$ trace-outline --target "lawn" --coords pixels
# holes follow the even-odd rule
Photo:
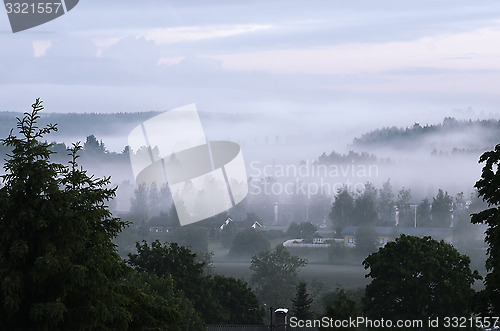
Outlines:
[[[338,287],[346,289],[353,289],[366,286],[370,280],[364,277],[367,272],[360,263],[353,265],[333,265],[328,263],[327,249],[302,249],[292,248],[290,250],[292,254],[297,255],[302,258],[306,258],[309,262],[304,268],[299,269],[299,276],[309,283],[315,280],[319,281],[328,287],[334,289]],[[221,247],[218,242],[211,242],[209,248],[214,253],[213,258],[213,262],[214,272],[220,274],[237,278],[242,278],[248,281],[250,280],[250,258],[243,260],[232,259],[227,256],[228,250]],[[283,238],[278,238],[272,241],[272,247],[283,242]]]
[[[370,281],[363,276],[367,273],[362,266],[350,265],[336,265],[314,264],[309,264],[299,270],[299,276],[309,283],[315,279],[323,283],[324,285],[333,289],[340,287],[346,289],[352,289],[365,286]],[[221,274],[238,278],[243,278],[249,282],[250,276],[250,262],[214,262],[213,264],[215,273]]]

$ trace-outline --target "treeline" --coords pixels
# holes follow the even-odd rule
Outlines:
[[[379,162],[378,158],[374,155],[366,152],[359,153],[354,151],[350,151],[346,154],[343,154],[333,151],[329,154],[323,153],[318,159],[316,163],[322,165],[341,164],[350,163],[363,164],[370,163],[374,164]]]
[[[415,203],[410,189],[404,188],[395,193],[388,179],[379,190],[372,183],[366,183],[362,192],[354,192],[347,187],[340,189],[334,198],[333,204],[329,216],[339,234],[345,226],[390,226],[413,227],[448,228],[456,226],[459,222],[470,221],[470,214],[483,209],[486,205],[477,195],[477,191],[467,198],[462,191],[453,197],[440,188],[434,197],[427,197]]]
[[[481,151],[488,149],[495,145],[500,139],[500,121],[496,120],[477,120],[473,121],[457,120],[451,117],[446,117],[441,124],[426,125],[422,126],[417,123],[410,127],[403,128],[393,127],[380,128],[364,134],[360,137],[354,139],[353,144],[354,147],[390,146],[394,148],[407,149],[421,145],[427,139],[431,139],[437,136],[444,136],[450,134],[457,134],[466,137],[476,137],[480,136],[478,143],[482,143]],[[456,146],[456,151],[465,149],[460,146]]]

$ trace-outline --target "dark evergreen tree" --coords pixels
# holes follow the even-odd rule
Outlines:
[[[72,145],[70,166],[50,162],[50,145],[40,141],[44,135],[56,130],[56,125],[38,128],[39,113],[43,108],[41,100],[37,99],[31,111],[18,120],[17,127],[20,137],[11,134],[1,142],[13,149],[4,166],[6,174],[2,176],[4,186],[0,190],[0,278],[1,282],[0,299],[0,330],[95,329],[117,328],[126,329],[131,317],[124,306],[128,298],[121,292],[121,280],[129,271],[117,253],[112,240],[125,227],[125,222],[113,217],[105,205],[115,195],[115,189],[107,188],[110,182],[108,177],[101,179],[90,176],[77,165],[78,152],[81,148],[78,144]]]
[[[101,139],[100,143],[94,135],[86,136],[86,140],[83,146],[83,151],[85,155],[86,156],[95,157],[99,157],[106,153],[106,149]]]
[[[314,318],[314,313],[311,309],[312,304],[313,300],[307,292],[307,282],[301,281],[297,286],[295,298],[292,300],[292,304],[291,315],[295,317],[300,320],[309,320]]]

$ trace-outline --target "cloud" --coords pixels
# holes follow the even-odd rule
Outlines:
[[[45,55],[47,50],[52,46],[52,42],[49,40],[36,40],[38,41],[33,41],[34,55],[35,57],[39,57]]]
[[[229,54],[217,54],[208,57],[222,60],[224,69],[236,70],[263,71],[275,73],[299,73],[329,75],[346,74],[369,74],[382,73],[387,71],[413,67],[432,67],[444,69],[467,70],[500,70],[500,50],[496,45],[496,41],[500,39],[500,25],[464,33],[428,37],[406,42],[358,43],[348,43],[332,46],[301,49],[294,48]]]
[[[145,40],[152,40],[158,44],[167,44],[188,41],[196,41],[206,39],[219,38],[238,35],[240,34],[252,32],[264,29],[268,29],[272,27],[271,25],[262,25],[252,24],[250,25],[218,26],[194,26],[174,28],[156,28],[148,30],[144,33]]]
[[[470,106],[479,111],[497,111],[500,98],[497,88],[500,49],[496,47],[500,24],[494,20],[500,3],[489,1],[487,5],[458,0],[450,7],[449,2],[421,1],[354,1],[350,2],[262,0],[243,2],[224,0],[168,3],[150,0],[125,4],[116,0],[103,1],[87,0],[62,19],[21,34],[0,34],[0,95],[3,109],[23,109],[25,101],[42,95],[51,111],[121,111],[166,110],[196,101],[201,111],[257,114],[260,122],[245,123],[244,129],[224,128],[210,133],[214,136],[236,134],[249,142],[267,135],[299,135],[308,149],[314,139],[329,145],[363,130],[382,125],[406,125],[413,122],[439,121],[451,109]],[[333,131],[339,134],[333,139],[322,139]]]

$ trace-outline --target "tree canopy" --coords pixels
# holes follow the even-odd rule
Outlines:
[[[304,222],[298,223],[292,222],[289,227],[287,231],[287,235],[291,238],[299,238],[303,239],[308,238],[312,238],[315,233],[317,232],[317,228],[310,222]]]
[[[365,276],[373,279],[367,287],[363,301],[366,314],[371,318],[402,319],[418,319],[427,320],[428,318],[458,316],[470,316],[472,309],[472,299],[475,293],[471,286],[476,279],[481,279],[476,270],[472,272],[469,266],[471,260],[466,256],[461,254],[451,245],[443,241],[439,242],[428,237],[422,238],[402,235],[393,242],[386,243],[385,247],[367,257],[363,262],[365,268],[371,271]]]
[[[486,262],[486,268],[488,272],[485,278],[485,289],[482,294],[485,302],[484,313],[496,315],[500,312],[500,294],[499,290],[500,284],[500,210],[500,173],[499,169],[500,161],[500,144],[497,144],[493,151],[489,151],[485,153],[480,157],[479,162],[485,162],[482,172],[481,178],[476,182],[475,187],[478,191],[479,196],[483,198],[488,204],[488,208],[472,215],[472,223],[484,223],[488,225],[485,240],[489,246],[487,251],[488,255]]]
[[[180,246],[176,243],[162,243],[156,240],[150,246],[145,242],[137,245],[137,254],[129,254],[129,264],[139,271],[158,277],[172,278],[175,289],[182,292],[192,303],[194,307],[206,323],[240,323],[259,324],[262,320],[263,311],[259,308],[256,296],[244,281],[222,276],[213,277],[205,273],[207,262],[199,259],[197,255],[188,248]]]
[[[277,245],[274,251],[267,250],[260,252],[252,257],[250,269],[252,270],[251,283],[261,301],[271,307],[284,306],[288,304],[294,293],[298,280],[297,270],[306,265],[307,261],[291,254],[283,245]]]
[[[230,248],[229,255],[234,256],[246,257],[248,258],[262,250],[266,250],[270,248],[270,243],[264,236],[261,231],[257,229],[250,228],[241,231],[235,234]]]
[[[343,228],[351,222],[354,211],[354,199],[352,195],[348,190],[346,186],[343,189],[339,190],[335,197],[329,217],[333,222],[334,227],[337,233],[340,234]]]
[[[139,253],[131,257],[133,269],[121,259],[112,240],[127,226],[127,222],[113,216],[107,205],[115,195],[116,188],[110,187],[110,177],[98,178],[88,174],[78,163],[79,153],[83,147],[78,143],[67,150],[69,164],[55,163],[52,156],[64,146],[55,147],[43,140],[45,135],[58,129],[54,124],[39,129],[37,121],[44,106],[38,98],[32,106],[32,111],[18,119],[17,135],[12,132],[7,138],[1,140],[5,149],[10,151],[5,163],[0,192],[0,330],[204,330],[204,323],[235,323],[241,321],[252,324],[261,323],[263,312],[259,308],[256,296],[244,281],[220,276],[212,277],[205,274],[208,261],[200,259],[188,249],[175,244],[162,245],[157,241],[151,248],[145,243],[137,246]]]

